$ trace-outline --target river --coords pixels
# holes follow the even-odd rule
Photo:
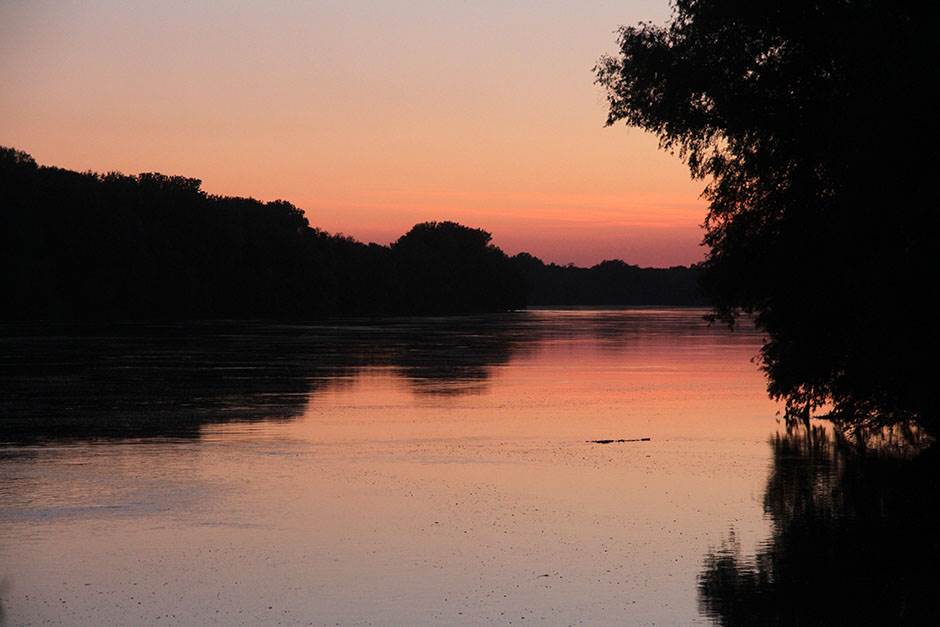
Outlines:
[[[390,624],[705,624],[715,617],[701,598],[703,563],[731,540],[744,555],[760,550],[773,529],[763,501],[774,454],[768,439],[782,429],[754,358],[762,341],[754,330],[707,326],[701,310],[684,309],[534,310],[494,316],[355,321],[310,325],[221,322],[168,325],[4,327],[0,413],[0,610],[8,624]]]

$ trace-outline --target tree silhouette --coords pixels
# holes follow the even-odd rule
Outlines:
[[[937,420],[937,394],[932,372],[932,345],[938,340],[931,293],[940,278],[930,250],[939,223],[930,186],[937,168],[937,115],[927,87],[936,73],[932,26],[938,16],[935,4],[881,1],[742,3],[731,0],[676,0],[671,21],[663,27],[646,23],[620,29],[619,56],[602,57],[595,69],[598,82],[607,89],[610,125],[620,121],[657,133],[664,148],[680,153],[695,177],[709,180],[703,196],[709,201],[705,240],[710,249],[702,277],[717,318],[732,323],[739,313],[752,313],[770,337],[761,354],[771,394],[787,400],[790,416],[805,415],[828,403],[832,417],[846,424],[887,424],[915,417],[932,426]]]
[[[699,268],[680,266],[668,268],[643,268],[617,260],[607,260],[588,268],[569,265],[546,264],[536,257],[524,252],[513,256],[512,261],[526,282],[529,303],[543,305],[631,306],[642,305],[688,306],[705,304],[699,285]]]
[[[0,147],[0,288],[6,301],[0,319],[39,320],[89,320],[245,318],[313,319],[326,316],[440,314],[496,312],[520,308],[556,291],[552,286],[563,278],[547,271],[531,275],[491,243],[490,233],[451,222],[429,222],[418,225],[391,246],[365,244],[311,227],[302,211],[286,201],[261,202],[254,199],[206,195],[198,179],[149,173],[137,175],[80,173],[38,165],[27,153]],[[613,275],[590,293],[606,292],[642,304],[687,304],[670,292],[671,286],[694,283],[694,272],[686,267],[666,270],[640,269],[617,262],[631,271]],[[578,281],[590,279],[574,270],[567,271]],[[584,299],[584,290],[572,295]]]
[[[526,305],[523,280],[503,252],[491,244],[491,236],[488,232],[445,221],[421,223],[415,226],[391,246],[391,255],[397,273],[400,278],[401,302],[406,303],[410,310],[425,313],[474,312],[522,308]]]

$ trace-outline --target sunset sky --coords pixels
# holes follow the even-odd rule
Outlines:
[[[701,182],[692,182],[679,158],[657,150],[657,139],[636,129],[604,127],[606,103],[590,69],[601,54],[615,52],[615,27],[644,20],[663,22],[670,12],[666,0],[604,2],[550,1],[381,1],[242,2],[2,1],[0,9],[0,144],[27,151],[41,163],[81,170],[155,171],[201,178],[208,193],[287,199],[305,210],[312,224],[368,241],[389,242],[418,221],[450,219],[489,230],[508,253],[528,250],[548,261],[592,264],[609,257],[655,266],[691,263],[702,258],[700,225],[705,213]]]

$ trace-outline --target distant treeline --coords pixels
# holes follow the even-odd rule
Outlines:
[[[544,264],[526,252],[511,258],[491,243],[490,233],[451,222],[420,223],[391,245],[366,244],[311,227],[301,210],[287,202],[210,195],[201,190],[199,179],[157,174],[83,173],[38,165],[27,153],[0,147],[0,262],[3,271],[4,319],[59,320],[226,318],[308,318],[345,315],[439,314],[502,311],[533,305],[668,304],[697,305],[696,268],[644,269],[611,260],[589,269]]]
[[[645,268],[628,264],[620,260],[608,260],[589,268],[585,268],[568,265],[545,264],[539,259],[523,251],[512,258],[513,263],[521,272],[527,285],[527,303],[534,305],[664,305],[677,306],[704,305],[705,301],[699,291],[697,267]]]

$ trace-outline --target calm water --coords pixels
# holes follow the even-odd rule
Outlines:
[[[427,319],[343,326],[261,326],[230,324],[92,329],[4,327],[2,336],[0,442],[0,600],[8,624],[481,624],[706,623],[719,609],[702,598],[703,567],[729,546],[746,555],[762,550],[774,528],[764,501],[775,450],[767,441],[779,428],[762,376],[752,362],[761,340],[753,331],[709,328],[693,310],[545,311],[465,319]],[[621,438],[651,441],[594,445],[589,440]]]

